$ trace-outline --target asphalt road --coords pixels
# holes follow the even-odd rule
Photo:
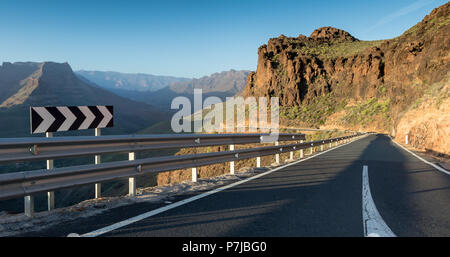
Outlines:
[[[320,237],[360,237],[364,236],[362,197],[362,172],[364,164],[368,166],[369,183],[374,203],[386,225],[398,236],[450,236],[450,176],[435,169],[394,144],[389,137],[382,135],[371,135],[362,139],[302,162],[290,166],[250,181],[106,233],[101,236],[150,237],[260,237],[301,237],[305,236]],[[156,205],[145,205],[141,204],[111,211],[98,217],[92,217],[83,221],[74,221],[69,224],[31,235],[67,235],[67,231],[83,234],[126,218],[161,207]],[[189,197],[184,195],[181,199]]]

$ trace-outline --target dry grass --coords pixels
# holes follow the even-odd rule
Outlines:
[[[299,48],[299,52],[304,54],[322,57],[322,58],[335,59],[339,57],[346,57],[353,56],[363,51],[367,48],[372,47],[377,47],[381,45],[385,40],[378,40],[376,41],[364,41],[344,42],[334,43],[330,45],[322,43],[322,44],[311,43]]]

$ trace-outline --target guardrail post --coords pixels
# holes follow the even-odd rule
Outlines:
[[[95,198],[101,198],[101,183],[96,183],[95,186]],[[95,155],[95,164],[100,164],[101,162],[101,156],[99,155]],[[100,128],[95,128],[95,136],[101,136],[101,132]]]
[[[54,192],[52,190],[51,192],[47,192],[47,199],[48,207],[48,211],[53,210],[55,206]],[[47,160],[46,162],[46,166],[47,170],[53,169],[54,167],[54,161],[52,160]],[[46,132],[46,138],[50,138],[53,137],[53,133],[51,132]]]
[[[257,156],[259,157],[256,157],[256,167],[259,168],[261,167],[261,157]]]
[[[304,156],[304,150],[302,149],[300,149],[300,158],[303,158]],[[300,143],[303,143],[303,140],[300,140]]]
[[[292,151],[290,151],[290,160],[293,160],[294,158],[294,152]]]
[[[134,177],[129,177],[128,182],[129,180],[129,196],[135,196],[136,194],[136,178]],[[135,160],[135,152],[129,152],[129,159],[130,161]]]
[[[230,161],[230,174],[235,174],[235,163],[234,161]],[[230,151],[234,151],[235,150],[235,146],[233,145],[229,145],[229,149]]]
[[[197,167],[193,167],[195,168],[192,168],[192,182],[197,182]]]
[[[406,135],[405,138],[405,143],[407,146],[408,142],[408,135]]]
[[[321,151],[325,150],[324,149],[324,145],[322,143],[321,147]]]
[[[24,197],[24,214],[29,217],[33,217],[34,215],[34,196],[30,195]]]
[[[275,157],[275,161],[278,165],[280,162],[280,154],[276,154]],[[275,146],[278,146],[279,144],[279,143],[277,140],[275,143]]]

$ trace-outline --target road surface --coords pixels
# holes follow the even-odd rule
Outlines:
[[[302,237],[306,236],[347,237],[362,237],[371,234],[371,224],[388,227],[393,236],[450,236],[450,175],[444,173],[423,162],[395,144],[386,135],[370,135],[359,140],[252,180],[138,221],[101,234],[101,236],[150,237],[261,237]],[[65,236],[70,233],[85,234],[135,216],[164,206],[164,204],[138,204],[111,210],[101,215],[74,221],[36,233],[26,234],[34,236]],[[369,187],[370,196],[363,194],[363,186]],[[178,197],[175,201],[188,199],[194,195]],[[363,180],[364,165],[368,176]],[[367,217],[379,217],[369,221]]]

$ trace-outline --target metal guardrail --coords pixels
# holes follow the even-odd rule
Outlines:
[[[44,138],[14,138],[0,139],[0,163],[31,161],[72,157],[100,154],[127,152],[135,152],[161,149],[180,148],[199,147],[225,145],[259,143],[263,141],[261,137],[270,137],[269,133],[261,133],[257,134],[173,134],[151,135],[132,135],[102,136],[66,137]],[[306,140],[304,134],[285,133],[287,134],[279,134],[278,141]]]
[[[234,161],[295,151],[323,145],[346,140],[359,135],[355,135],[316,141],[282,145],[268,146],[246,149],[234,150],[234,144],[265,143],[262,138],[271,134],[189,134],[187,135],[141,135],[85,137],[37,138],[0,139],[0,162],[13,162],[72,157],[77,156],[109,153],[142,151],[159,149],[197,147],[227,145],[233,145],[230,151],[174,156],[156,157],[134,160],[113,162],[96,164],[65,167],[48,170],[46,169],[0,174],[0,200],[21,197],[25,196],[25,210],[32,208],[28,204],[32,195],[38,193],[125,178],[132,178],[146,174],[179,169],[192,168],[208,165],[227,162],[233,163],[233,173],[234,171]],[[280,134],[277,141],[296,141],[305,140],[305,134]],[[32,216],[32,211],[27,214]]]

